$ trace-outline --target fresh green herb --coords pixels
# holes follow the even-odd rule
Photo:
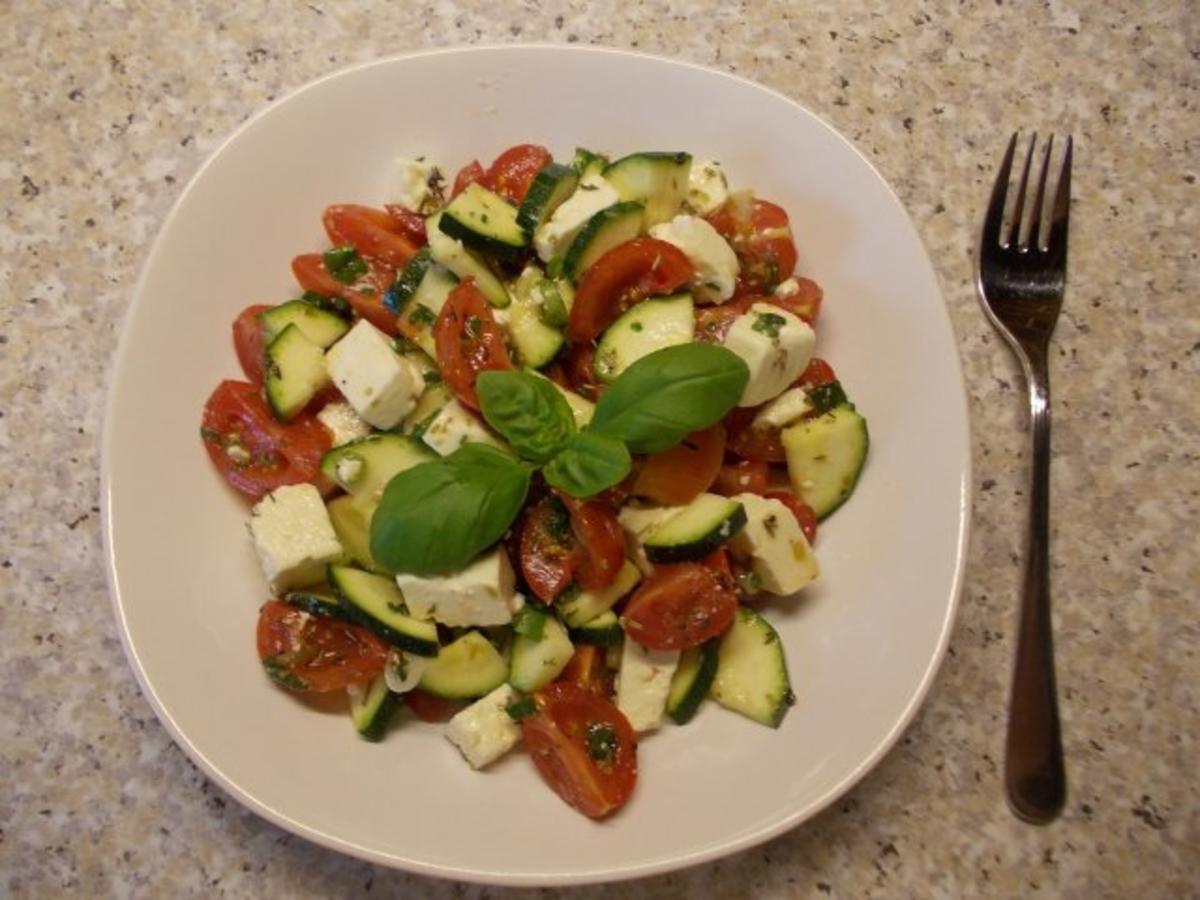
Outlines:
[[[614,761],[618,743],[617,735],[612,727],[606,723],[592,722],[587,725],[585,739],[588,752],[592,759],[599,763],[610,764]]]
[[[468,339],[476,339],[482,334],[482,320],[480,316],[470,315],[465,321],[465,334]]]
[[[545,465],[543,475],[547,483],[574,497],[585,499],[619,483],[630,473],[632,462],[628,449],[620,440],[603,433],[584,431],[574,435],[562,450]]]
[[[787,324],[785,318],[777,314],[768,312],[757,314],[751,330],[764,334],[773,339],[778,338],[780,329]]]
[[[848,403],[848,398],[839,381],[836,380],[814,386],[808,389],[807,393],[809,401],[816,413],[821,414]]]
[[[549,380],[521,371],[485,370],[479,374],[476,384],[481,410],[488,424],[503,436],[522,457],[536,463],[544,463],[561,450],[575,431],[574,417],[563,395]]]
[[[305,291],[299,299],[308,304],[320,309],[347,317],[352,314],[352,309],[347,301],[340,297],[330,297],[311,291]]]
[[[635,321],[631,323],[630,327],[633,332],[638,333],[644,330],[644,325],[640,322]]]
[[[443,382],[443,377],[440,372],[435,369],[424,371],[423,378],[427,385],[438,384]]]
[[[536,706],[532,698],[528,697],[523,697],[509,703],[505,708],[506,712],[513,720],[518,722],[527,717],[533,715],[536,711]]]
[[[373,558],[389,571],[427,576],[458,571],[503,536],[523,506],[533,470],[503,451],[480,443],[467,443],[447,457],[415,466],[396,475],[387,485],[371,523],[370,547]]]
[[[538,286],[537,290],[541,298],[541,302],[538,308],[538,315],[543,324],[553,328],[561,328],[567,324],[568,312],[557,285],[552,279],[543,279]]]
[[[436,323],[437,317],[429,308],[421,304],[414,304],[408,315],[409,322],[415,325],[430,327]]]
[[[653,453],[673,447],[688,434],[708,427],[720,420],[737,402],[749,378],[749,371],[744,361],[722,346],[693,343],[660,349],[636,361],[624,371],[600,398],[590,425],[592,431],[604,433],[623,441],[634,453]]]
[[[307,683],[292,672],[287,667],[288,661],[282,657],[263,660],[264,669],[269,677],[278,684],[286,688],[303,691],[308,689]]]
[[[513,627],[516,633],[532,641],[540,641],[543,635],[547,616],[545,609],[528,604],[523,607],[514,620]]]
[[[345,245],[331,249],[323,254],[324,263],[331,276],[341,283],[349,284],[368,272],[368,266],[353,246]]]

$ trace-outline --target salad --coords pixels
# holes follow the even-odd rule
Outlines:
[[[248,306],[233,323],[234,344],[245,378],[220,382],[205,405],[200,437],[224,480],[250,502],[249,530],[272,597],[259,610],[256,646],[265,671],[282,689],[303,693],[344,692],[353,725],[366,740],[381,741],[401,710],[439,724],[470,766],[479,770],[521,745],[549,787],[588,817],[603,818],[627,803],[638,778],[637,744],[649,731],[689,723],[706,700],[774,728],[795,701],[782,642],[770,621],[772,597],[792,595],[817,578],[816,526],[851,495],[867,455],[868,429],[827,363],[813,355],[822,289],[794,273],[798,256],[785,210],[747,190],[731,191],[721,165],[680,152],[639,152],[614,159],[580,148],[566,164],[538,145],[506,149],[488,168],[472,161],[450,183],[428,159],[398,159],[387,206],[330,205],[322,218],[332,248],[295,257],[291,267],[303,295],[279,304]]]

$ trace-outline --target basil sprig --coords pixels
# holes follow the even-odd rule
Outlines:
[[[535,463],[544,463],[550,460],[565,446],[577,429],[569,406],[560,391],[549,380],[521,371],[486,370],[478,374],[476,384],[481,410],[488,424],[503,436],[520,456]]]
[[[622,440],[631,452],[652,453],[668,449],[677,444],[688,434],[715,424],[737,403],[749,379],[749,370],[742,359],[724,347],[701,343],[692,343],[660,349],[636,361],[624,371],[599,399],[589,428]]]
[[[523,507],[533,469],[504,452],[486,444],[468,443],[445,458],[415,466],[396,475],[388,484],[372,518],[370,541],[372,557],[390,571],[426,576],[444,574],[459,570],[502,537]]]
[[[600,432],[584,431],[574,435],[566,445],[544,468],[543,475],[547,483],[577,498],[585,499],[619,483],[630,473],[632,463],[628,448],[619,440]]]

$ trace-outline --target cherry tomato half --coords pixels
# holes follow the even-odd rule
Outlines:
[[[569,512],[571,528],[576,542],[574,576],[584,590],[596,590],[606,587],[614,581],[625,559],[624,534],[614,509],[600,500],[581,501],[563,494],[558,494]]]
[[[627,602],[621,620],[627,634],[636,641],[652,649],[679,650],[698,645],[725,632],[733,622],[737,605],[737,595],[728,569],[697,562],[690,562],[655,567]]]
[[[825,360],[818,358],[813,358],[805,370],[798,379],[797,384],[812,387],[823,385],[837,380],[834,370]]]
[[[611,673],[606,664],[604,648],[591,644],[578,644],[567,665],[555,681],[574,683],[603,696],[608,695],[612,680]]]
[[[810,325],[815,325],[820,312],[823,299],[823,291],[817,283],[807,278],[800,277],[796,279],[798,287],[796,292],[786,296],[772,295],[768,301],[789,311]]]
[[[260,313],[271,308],[269,305],[252,305],[243,310],[235,320],[232,327],[234,348],[240,364],[247,378],[256,385],[262,385],[264,377],[264,367],[265,339],[263,326],[258,317]]]
[[[384,304],[383,296],[395,278],[395,270],[386,263],[376,259],[367,260],[368,272],[351,284],[340,283],[328,270],[322,254],[311,253],[297,256],[292,261],[293,274],[301,288],[328,297],[338,297],[347,301],[357,314],[390,336],[397,335],[396,315]]]
[[[515,205],[521,205],[532,182],[538,173],[552,161],[551,153],[544,147],[530,144],[522,144],[506,149],[493,163],[486,174],[485,183],[491,189]]]
[[[460,169],[455,178],[451,193],[451,199],[458,195],[472,183],[486,183],[486,172],[477,159]]]
[[[365,260],[379,260],[396,269],[403,268],[417,251],[417,245],[402,232],[402,226],[388,211],[355,204],[335,204],[326,208],[323,215],[323,225],[333,246],[352,245]]]
[[[632,795],[637,779],[636,735],[624,714],[611,702],[598,694],[572,682],[556,682],[533,694],[537,712],[521,720],[524,742],[539,773],[546,782],[566,803],[593,819],[604,818],[622,807]]]
[[[642,236],[618,245],[604,254],[584,272],[578,286],[567,324],[568,335],[573,342],[591,341],[613,322],[623,311],[646,297],[675,291],[689,281],[694,271],[691,263],[684,253],[672,244],[650,237]]]
[[[486,300],[475,284],[474,279],[468,278],[459,283],[449,294],[433,328],[439,366],[445,382],[460,400],[478,411],[479,402],[474,383],[480,371],[491,369],[509,370],[515,368],[506,347],[504,329],[497,324]]]
[[[372,632],[358,625],[336,619],[314,615],[284,601],[271,600],[261,608],[257,628],[257,648],[260,659],[273,679],[284,687],[299,691],[325,692],[343,689],[353,684],[361,684],[378,676],[383,670],[389,646]]]
[[[417,212],[397,204],[385,204],[385,210],[395,223],[395,232],[407,238],[417,247],[426,245],[428,241],[425,218]]]
[[[728,202],[707,217],[710,224],[728,240],[738,258],[740,270],[739,284],[750,290],[769,291],[792,274],[797,262],[797,254],[787,214],[779,205],[760,199],[755,199],[749,203],[734,201]]]
[[[722,343],[734,321],[746,312],[753,303],[767,299],[757,295],[745,295],[730,300],[722,304],[702,307],[696,312],[696,339],[704,342],[718,344]]]
[[[519,563],[522,574],[531,591],[541,601],[549,603],[558,597],[573,580],[575,564],[574,540],[567,511],[559,500],[552,495],[548,495],[529,506],[524,512],[519,531]]]
[[[742,460],[732,463],[728,463],[722,466],[711,488],[712,492],[726,496],[733,496],[744,492],[761,493],[766,492],[769,481],[769,464],[763,461],[753,460]]]
[[[727,448],[733,454],[745,460],[780,463],[787,461],[780,437],[780,429],[753,427],[753,421],[759,407],[740,407],[731,410],[724,420],[728,433]]]
[[[726,438],[724,426],[718,424],[691,434],[675,447],[647,456],[632,485],[632,493],[664,506],[677,506],[686,504],[712,485],[721,467],[724,456]]]

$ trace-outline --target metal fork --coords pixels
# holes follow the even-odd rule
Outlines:
[[[1066,275],[1072,139],[1068,136],[1047,223],[1044,203],[1054,137],[1045,143],[1027,228],[1021,229],[1037,136],[1031,136],[1010,220],[1006,223],[1004,212],[1017,138],[1012,135],[995,182],[983,226],[978,264],[978,291],[989,319],[1011,346],[1023,369],[1029,390],[1032,449],[1030,511],[1016,653],[1006,743],[1005,781],[1008,804],[1019,818],[1039,825],[1055,819],[1065,803],[1066,783],[1055,682],[1050,604],[1048,539],[1050,436],[1049,386],[1047,360],[1049,341],[1062,306]]]

